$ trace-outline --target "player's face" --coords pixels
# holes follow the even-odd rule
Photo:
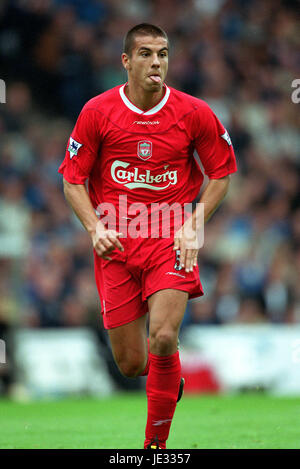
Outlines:
[[[166,39],[161,37],[143,36],[136,36],[134,47],[130,56],[123,54],[122,57],[123,64],[127,71],[129,82],[131,82],[142,87],[146,91],[151,91],[156,92],[161,90],[168,68],[168,44]]]

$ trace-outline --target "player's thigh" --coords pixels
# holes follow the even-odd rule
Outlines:
[[[120,369],[125,375],[134,375],[142,372],[146,365],[148,352],[146,323],[147,321],[147,315],[145,314],[135,320],[123,325],[108,330],[108,332],[114,358]]]
[[[187,292],[175,289],[163,289],[154,293],[148,298],[149,316],[149,325],[150,351],[154,354],[157,347],[166,348],[167,353],[175,353],[177,349],[177,341],[180,327],[186,308],[188,298],[188,294]]]

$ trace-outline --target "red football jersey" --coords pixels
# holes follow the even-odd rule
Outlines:
[[[126,84],[114,88],[88,101],[81,111],[69,141],[65,158],[59,169],[67,181],[74,184],[84,184],[87,178],[90,198],[95,209],[102,203],[112,203],[117,209],[118,214],[119,195],[127,195],[127,204],[142,203],[150,207],[152,203],[182,204],[191,203],[198,195],[203,179],[203,174],[194,156],[194,150],[197,151],[205,172],[209,178],[218,179],[236,171],[236,163],[232,145],[228,133],[207,104],[201,100],[164,85],[165,91],[163,98],[156,106],[145,112],[135,106],[127,97],[125,93]]]

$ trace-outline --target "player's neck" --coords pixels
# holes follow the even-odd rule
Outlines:
[[[165,93],[165,89],[164,85],[158,92],[147,92],[143,89],[139,87],[135,87],[133,84],[127,83],[124,89],[124,91],[127,97],[135,106],[144,111],[151,109],[157,105],[161,100]]]

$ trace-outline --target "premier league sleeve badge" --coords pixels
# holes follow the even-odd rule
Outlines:
[[[82,145],[82,144],[78,142],[71,137],[70,136],[69,147],[68,145],[68,150],[70,154],[70,159],[74,158],[73,157],[73,156],[77,156],[78,152],[78,151]]]

